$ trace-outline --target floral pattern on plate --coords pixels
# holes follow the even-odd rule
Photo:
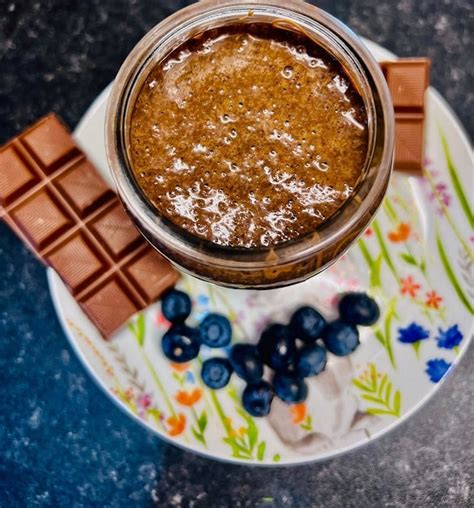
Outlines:
[[[169,325],[156,303],[134,319],[110,342],[103,341],[53,271],[49,271],[50,286],[55,305],[71,343],[95,379],[123,409],[157,434],[183,447],[222,460],[270,464],[300,463],[329,457],[356,447],[386,432],[409,415],[431,396],[467,346],[472,334],[474,289],[474,217],[467,191],[471,177],[471,150],[456,121],[436,91],[428,92],[427,151],[424,178],[395,173],[387,196],[374,221],[351,251],[325,272],[297,286],[261,292],[224,289],[184,275],[179,284],[193,299],[192,323],[197,324],[210,310],[227,314],[233,325],[234,341],[256,341],[264,327],[271,321],[286,322],[297,306],[307,303],[317,306],[328,318],[335,317],[338,294],[348,290],[364,290],[376,298],[383,310],[377,325],[361,329],[361,345],[353,355],[341,359],[329,354],[326,371],[309,381],[309,395],[306,403],[289,406],[276,399],[269,418],[254,419],[242,409],[240,398],[244,383],[234,375],[228,387],[215,391],[206,388],[200,380],[201,363],[216,352],[203,346],[198,359],[184,365],[172,364],[161,353],[160,338]],[[78,138],[95,163],[106,172],[104,149],[98,134],[105,115],[106,91],[79,127]],[[387,58],[382,49],[370,44],[375,54]]]

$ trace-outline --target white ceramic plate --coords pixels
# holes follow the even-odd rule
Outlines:
[[[451,110],[435,90],[429,89],[427,101],[427,154],[425,179],[395,174],[383,207],[372,225],[352,251],[325,273],[297,286],[265,292],[227,290],[183,275],[179,285],[192,295],[194,306],[192,320],[196,323],[211,309],[232,317],[235,341],[256,341],[260,330],[271,320],[285,322],[293,310],[303,302],[315,305],[330,317],[335,315],[335,296],[343,290],[361,289],[373,294],[380,302],[383,312],[379,324],[361,331],[361,345],[354,355],[345,359],[331,356],[325,372],[309,382],[309,397],[305,404],[291,407],[275,401],[270,418],[252,419],[242,410],[239,397],[244,385],[235,375],[229,387],[215,392],[205,389],[199,378],[200,361],[211,355],[209,350],[202,350],[200,359],[177,369],[161,354],[160,339],[167,326],[158,303],[152,306],[108,342],[103,341],[54,272],[49,269],[49,285],[56,309],[70,342],[94,379],[125,412],[163,438],[182,447],[220,460],[269,465],[302,463],[330,457],[355,448],[380,436],[401,423],[435,393],[445,375],[467,348],[472,333],[473,295],[473,261],[472,200],[467,189],[472,189],[472,156],[466,136]],[[76,129],[75,138],[110,183],[104,147],[104,121],[108,88],[95,101]],[[368,41],[369,47],[378,59],[392,59],[393,55]]]

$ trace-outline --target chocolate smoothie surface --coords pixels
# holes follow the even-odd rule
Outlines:
[[[339,63],[321,47],[306,36],[261,24],[247,24],[210,31],[183,44],[153,69],[138,96],[132,116],[130,139],[132,166],[137,182],[158,213],[192,234],[223,246],[238,247],[273,246],[316,230],[320,224],[334,214],[351,195],[362,173],[367,151],[367,119],[363,101]]]

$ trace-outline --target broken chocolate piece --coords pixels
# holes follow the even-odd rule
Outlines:
[[[394,169],[421,172],[423,167],[424,151],[425,92],[429,82],[430,60],[425,58],[406,58],[391,62],[384,62],[380,64],[387,81],[388,86],[391,93],[395,115],[395,156]]]

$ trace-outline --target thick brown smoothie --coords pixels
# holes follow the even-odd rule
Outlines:
[[[255,247],[276,245],[316,230],[320,224],[336,212],[350,196],[362,173],[368,145],[367,118],[362,99],[338,62],[317,44],[305,36],[266,25],[253,24],[210,31],[183,44],[152,71],[140,92],[133,111],[130,137],[132,166],[138,185],[160,214],[190,233],[220,245],[236,247]]]

